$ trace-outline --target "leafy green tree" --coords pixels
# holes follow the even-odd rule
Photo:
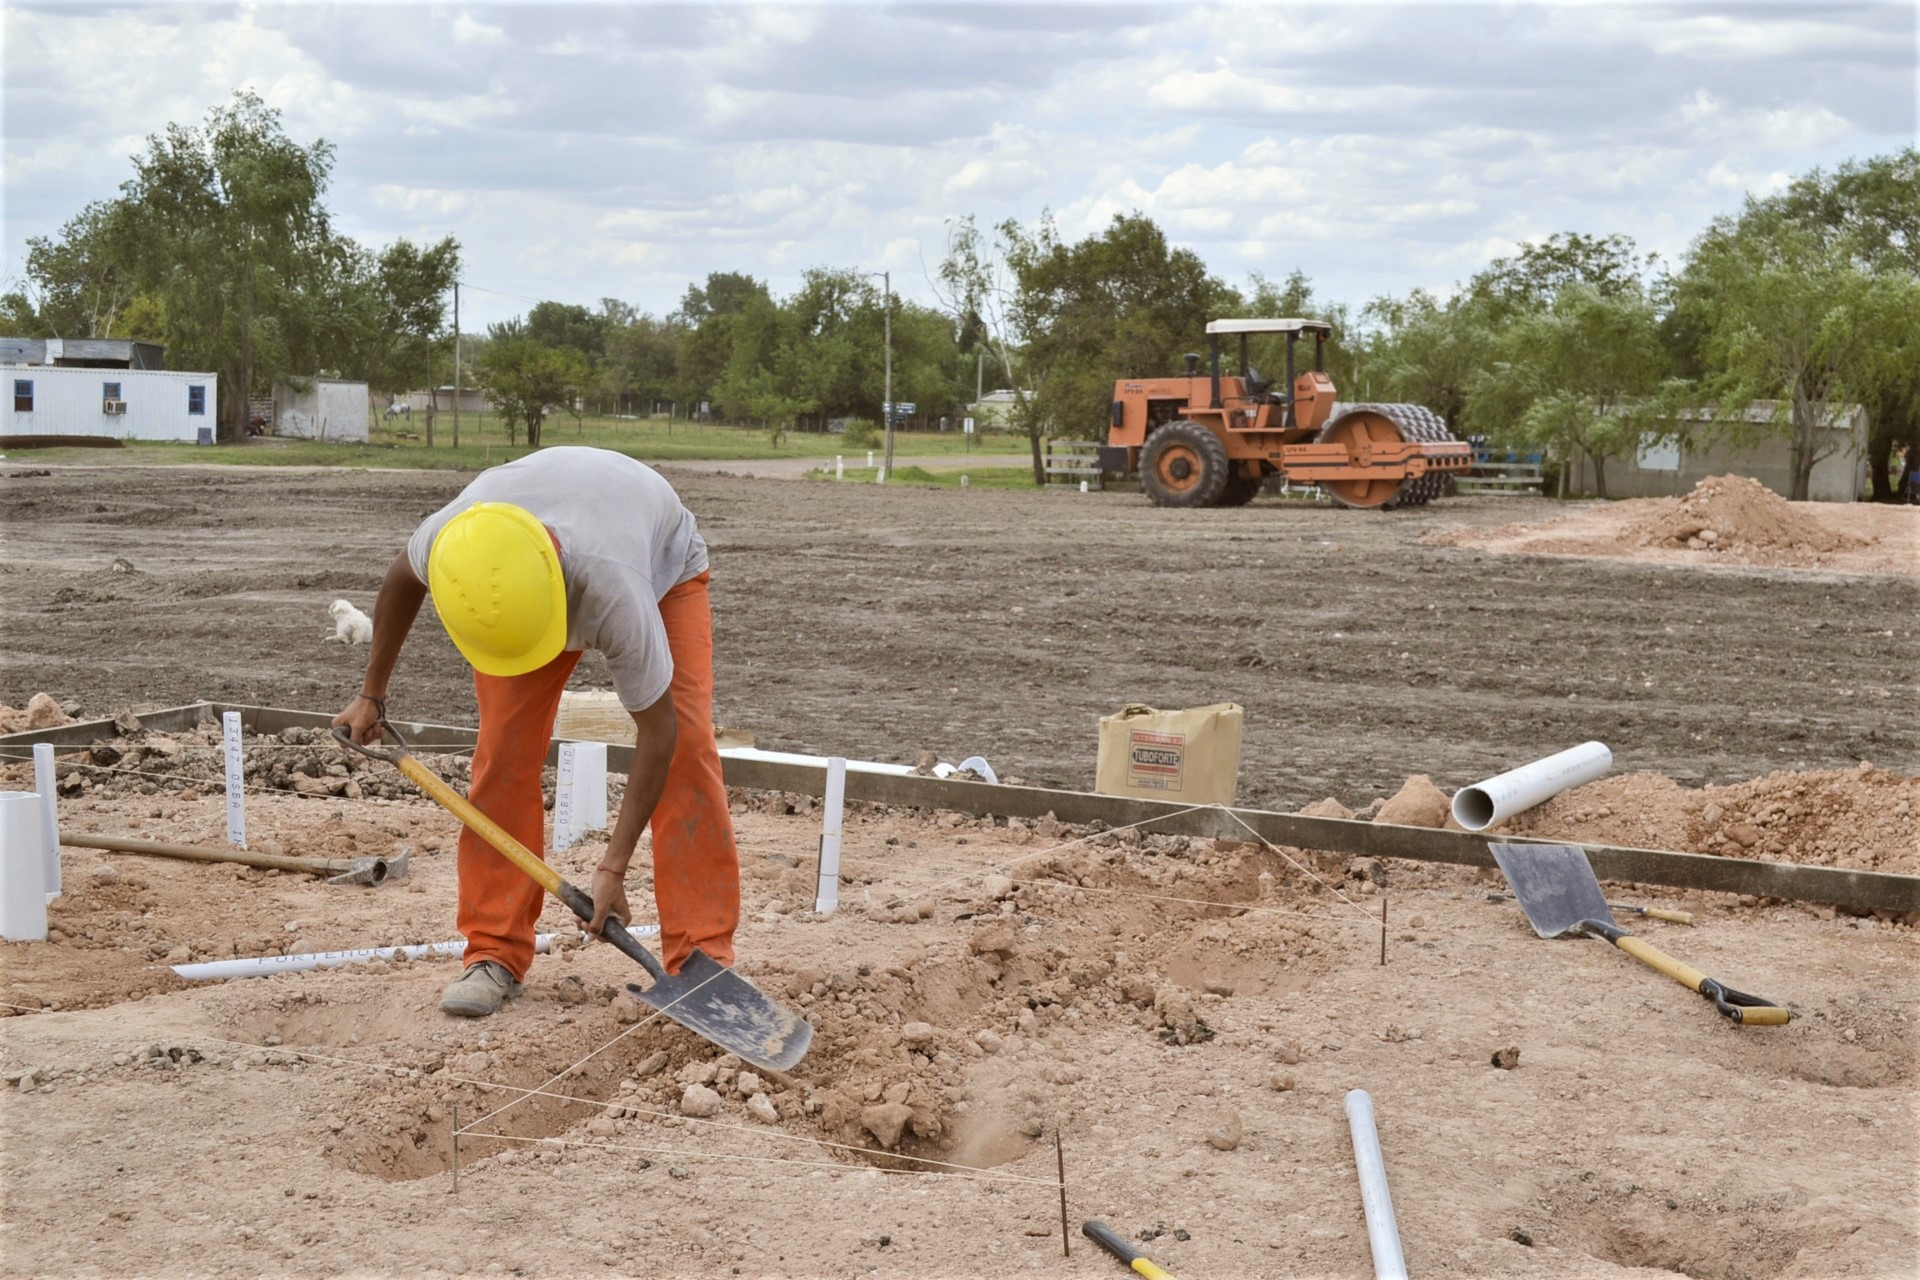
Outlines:
[[[1760,208],[1827,241],[1865,272],[1910,280],[1920,275],[1920,149],[1910,147],[1892,154],[1843,164],[1830,174],[1817,169],[1795,180],[1786,191],[1761,203]],[[1920,353],[1891,333],[1868,339],[1883,348],[1882,374],[1856,392],[1869,417],[1869,468],[1875,501],[1895,501],[1900,496],[1887,471],[1894,446],[1903,443],[1911,450],[1920,450]]]
[[[377,253],[353,247],[338,257],[339,275],[330,291],[338,308],[331,334],[321,343],[323,362],[347,375],[365,379],[373,392],[388,394],[432,383],[434,370],[451,368],[451,335],[447,322],[447,299],[460,268],[458,243],[449,237],[427,247],[402,239]]]
[[[1592,468],[1598,497],[1607,498],[1605,465],[1610,458],[1634,452],[1645,439],[1671,430],[1672,414],[1660,394],[1668,364],[1655,309],[1641,288],[1624,286],[1605,290],[1589,283],[1561,284],[1548,307],[1521,312],[1497,334],[1492,368],[1476,381],[1467,414],[1470,425],[1502,426],[1502,434],[1521,442],[1551,447],[1564,456],[1584,455]]]
[[[510,444],[516,443],[515,428],[524,426],[529,447],[540,448],[544,419],[555,405],[569,410],[588,382],[590,370],[585,357],[579,351],[565,347],[549,347],[525,337],[493,337],[475,365],[476,380],[498,406],[508,428]]]
[[[278,114],[250,91],[241,90],[229,103],[213,108],[200,128],[171,125],[134,158],[134,176],[122,187],[127,216],[138,224],[148,247],[136,257],[135,286],[154,297],[162,309],[170,362],[177,367],[208,367],[220,372],[220,434],[231,440],[244,434],[249,394],[280,376],[307,374],[320,367],[322,342],[339,310],[328,286],[342,275],[342,260],[352,249],[335,238],[322,199],[333,161],[333,146],[322,139],[304,147],[286,137]]]
[[[710,273],[704,286],[689,286],[673,318],[689,329],[676,351],[676,400],[688,405],[690,414],[703,400],[717,404],[717,388],[730,362],[735,358],[734,322],[749,308],[772,300],[765,284],[741,273]]]
[[[141,308],[136,276],[136,260],[141,240],[124,200],[93,201],[51,237],[29,238],[25,274],[30,288],[9,295],[0,305],[6,309],[11,331],[53,337],[159,337],[154,331],[131,332],[129,324],[150,330],[157,316],[151,304]]]
[[[1010,425],[1029,436],[1035,486],[1043,486],[1046,480],[1040,442],[1043,429],[1037,410],[1031,371],[1019,357],[1023,335],[1019,327],[1019,283],[1013,259],[1026,254],[1033,236],[1011,218],[984,232],[970,214],[948,223],[948,248],[936,273],[936,288],[944,307],[959,325],[961,354],[976,358],[985,355],[995,368],[996,381],[1016,395]]]
[[[1439,415],[1454,434],[1463,434],[1471,389],[1490,363],[1490,333],[1480,310],[1459,297],[1443,303],[1425,290],[1415,289],[1404,298],[1383,297],[1371,301],[1362,311],[1371,328],[1357,356],[1353,383],[1340,385],[1343,398],[1351,401],[1410,402],[1426,406]]]
[[[1792,499],[1806,499],[1813,467],[1840,448],[1841,437],[1829,428],[1848,403],[1873,400],[1890,384],[1912,383],[1911,362],[1920,347],[1920,282],[1911,272],[1870,270],[1858,261],[1846,239],[1790,220],[1769,203],[1750,200],[1742,215],[1720,219],[1697,241],[1679,284],[1680,305],[1690,312],[1703,335],[1702,353],[1713,374],[1705,386],[1718,399],[1729,433],[1742,434],[1748,405],[1755,399],[1773,400],[1779,408],[1767,427],[1787,437],[1792,453]]]

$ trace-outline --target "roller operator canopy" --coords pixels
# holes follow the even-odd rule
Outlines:
[[[1205,329],[1209,335],[1269,333],[1308,333],[1324,339],[1331,337],[1331,326],[1325,323],[1299,319],[1221,319],[1210,322]]]

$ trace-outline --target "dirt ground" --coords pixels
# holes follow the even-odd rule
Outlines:
[[[538,959],[524,995],[484,1023],[444,1019],[433,1006],[454,962],[397,962],[196,986],[164,962],[440,940],[451,933],[453,820],[420,800],[307,798],[263,788],[248,800],[254,842],[309,856],[414,850],[412,874],[376,889],[330,887],[317,879],[67,849],[50,942],[3,944],[7,1274],[869,1276],[1118,1275],[1084,1240],[1061,1258],[1052,1135],[1063,1137],[1071,1218],[1103,1217],[1181,1277],[1364,1276],[1371,1271],[1342,1099],[1355,1086],[1373,1093],[1405,1251],[1414,1275],[1689,1276],[1712,1280],[1910,1275],[1920,1263],[1914,1086],[1920,1041],[1920,948],[1909,924],[1698,893],[1633,896],[1697,913],[1694,928],[1649,923],[1640,932],[1709,973],[1792,1006],[1788,1029],[1734,1029],[1702,1001],[1601,943],[1539,941],[1485,874],[1234,844],[856,808],[849,819],[840,912],[810,912],[817,813],[808,800],[736,793],[745,890],[742,968],[817,1024],[815,1046],[791,1076],[754,1076],[621,993],[633,965],[597,944]],[[1861,856],[1889,865],[1916,840],[1911,777],[1858,769],[1713,790],[1707,802],[1790,843],[1816,837],[1843,798],[1871,810]],[[209,790],[123,769],[62,804],[66,827],[219,843],[225,808]],[[1581,789],[1532,817],[1541,834],[1604,822],[1637,784],[1652,843],[1697,843],[1700,807],[1628,777]],[[579,881],[604,848],[593,839],[554,858]],[[702,1081],[721,1099],[716,1116],[682,1116],[683,1099]],[[454,1107],[464,1127],[458,1195],[450,1178]],[[1385,898],[1391,929],[1383,968],[1377,912]],[[212,732],[185,744],[212,759]]]
[[[753,732],[762,746],[911,762],[925,749],[954,761],[979,752],[1005,774],[1048,785],[1091,786],[1098,717],[1131,702],[1184,707],[1232,699],[1247,707],[1242,803],[1294,807],[1331,793],[1364,801],[1423,771],[1448,790],[1587,738],[1609,743],[1622,770],[1654,770],[1691,785],[1869,761],[1911,771],[1920,760],[1920,579],[1894,574],[1735,564],[1700,573],[1688,565],[1494,552],[1421,541],[1584,510],[1524,499],[1456,499],[1385,515],[1259,501],[1244,511],[1155,510],[1137,495],[902,489],[671,471],[713,545],[718,721]],[[0,567],[0,701],[19,706],[38,689],[80,701],[88,713],[212,698],[322,710],[343,704],[355,690],[365,651],[323,642],[336,595],[370,610],[381,574],[416,521],[457,492],[460,476],[422,473],[58,467],[0,479],[7,545]],[[474,707],[466,670],[428,617],[404,654],[389,702],[397,716],[471,724]],[[1834,507],[1890,553],[1920,561],[1920,510]],[[590,655],[575,687],[601,675]]]
[[[1637,931],[1715,977],[1790,1005],[1788,1028],[1735,1029],[1698,998],[1600,942],[1538,940],[1490,874],[1305,851],[854,807],[837,914],[810,911],[819,815],[807,799],[735,793],[745,898],[741,969],[815,1022],[815,1045],[790,1077],[748,1072],[622,993],[634,966],[598,944],[537,959],[525,995],[477,1026],[434,1009],[454,961],[398,962],[198,986],[173,975],[172,963],[451,938],[454,820],[298,731],[248,743],[254,847],[332,858],[412,849],[413,874],[379,888],[69,849],[47,943],[0,943],[0,1143],[5,1165],[0,1265],[8,1275],[1113,1276],[1120,1268],[1079,1237],[1061,1258],[1052,1137],[1063,1138],[1071,1222],[1102,1217],[1181,1277],[1366,1276],[1371,1270],[1342,1097],[1370,1090],[1413,1274],[1799,1280],[1920,1270],[1920,952],[1913,921],[1615,884],[1610,898],[1694,911],[1695,927],[1648,922]],[[1248,707],[1242,802],[1289,808],[1330,797],[1366,814],[1418,772],[1447,789],[1592,736],[1613,745],[1617,772],[1518,819],[1524,833],[1913,873],[1920,858],[1914,579],[1897,564],[1907,513],[1849,509],[1857,546],[1897,562],[1775,564],[1781,555],[1640,545],[1623,520],[1587,528],[1572,556],[1455,546],[1564,510],[1525,500],[1451,501],[1385,516],[1259,503],[1245,512],[1159,512],[1132,496],[887,489],[677,473],[714,546],[720,719],[771,746],[897,759],[978,753],[1033,783],[1090,784],[1096,716],[1130,701]],[[91,713],[212,698],[325,709],[353,691],[364,652],[322,642],[336,594],[364,606],[407,528],[457,490],[454,476],[62,468],[2,480],[0,703],[42,691]],[[65,828],[219,845],[225,830],[212,735],[133,733],[69,753]],[[423,625],[396,680],[395,714],[470,724],[472,698],[450,646]],[[577,881],[601,856],[593,839],[554,858]],[[455,1106],[463,1128],[458,1195],[450,1177]],[[0,763],[0,788],[30,786],[26,765]]]

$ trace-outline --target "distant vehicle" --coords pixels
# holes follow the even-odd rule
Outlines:
[[[1335,386],[1322,368],[1330,325],[1298,319],[1221,319],[1207,324],[1211,353],[1210,372],[1201,373],[1199,355],[1187,355],[1184,377],[1117,380],[1113,395],[1107,444],[1099,450],[1102,470],[1138,477],[1155,505],[1181,507],[1232,506],[1250,503],[1268,475],[1283,474],[1290,484],[1317,485],[1344,506],[1382,510],[1441,497],[1449,475],[1472,467],[1472,446],[1453,437],[1439,417],[1421,405],[1364,404],[1335,407]],[[1276,332],[1286,336],[1286,379],[1276,386],[1252,367],[1247,354],[1250,335]],[[1313,370],[1295,376],[1295,346],[1302,334],[1315,338]],[[1239,336],[1238,372],[1222,371],[1221,338]]]

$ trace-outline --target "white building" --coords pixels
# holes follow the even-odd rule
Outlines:
[[[10,362],[0,363],[0,375],[11,398],[11,411],[0,427],[0,436],[93,436],[152,441],[212,442],[215,433],[217,409],[217,375],[210,373],[107,367],[74,367]]]
[[[303,391],[285,383],[275,385],[273,393],[273,433],[277,436],[310,439],[334,443],[366,443],[369,437],[370,397],[366,382],[314,377]]]

